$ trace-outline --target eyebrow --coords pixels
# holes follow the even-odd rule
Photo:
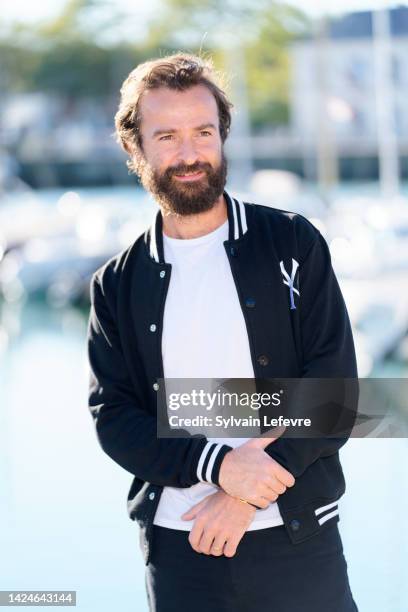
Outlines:
[[[172,134],[176,133],[177,130],[173,129],[158,129],[153,132],[153,137],[154,137],[165,134]],[[206,123],[198,126],[194,128],[197,132],[204,129],[211,128],[215,130],[217,129],[215,125],[212,123]]]

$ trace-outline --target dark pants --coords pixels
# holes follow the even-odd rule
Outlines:
[[[319,534],[300,544],[292,544],[283,526],[245,532],[234,557],[217,556],[195,553],[188,540],[189,531],[174,530],[154,525],[152,554],[150,562],[146,569],[146,587],[150,612],[358,612],[350,590],[345,559],[337,521],[329,521]]]

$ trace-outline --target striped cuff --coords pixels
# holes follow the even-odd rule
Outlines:
[[[197,476],[199,481],[206,482],[219,486],[219,473],[222,462],[225,456],[232,448],[231,446],[212,442],[207,442],[201,453],[197,468]]]
[[[328,520],[335,516],[339,515],[338,500],[321,507],[317,508],[314,512],[317,518],[319,516],[318,520],[319,526],[323,524]]]

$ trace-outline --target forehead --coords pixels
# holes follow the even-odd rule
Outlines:
[[[216,101],[210,90],[205,85],[196,85],[184,91],[175,90],[164,87],[145,91],[142,95],[139,104],[141,119],[141,129],[148,132],[158,129],[175,129],[193,127],[201,124],[210,123],[218,124],[218,110]]]

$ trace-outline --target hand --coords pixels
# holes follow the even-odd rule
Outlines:
[[[260,508],[265,508],[280,495],[285,492],[287,487],[292,487],[295,482],[294,476],[264,451],[265,447],[274,442],[278,437],[269,437],[265,435],[251,439],[226,454],[222,462],[219,474],[219,485],[225,492],[234,497],[244,499]]]
[[[189,535],[189,541],[193,549],[197,552],[209,555],[221,556],[223,554],[228,557],[234,556],[238,545],[255,515],[256,509],[252,506],[230,496],[220,489],[215,493],[207,496],[180,517],[184,520],[195,520],[193,527]]]

